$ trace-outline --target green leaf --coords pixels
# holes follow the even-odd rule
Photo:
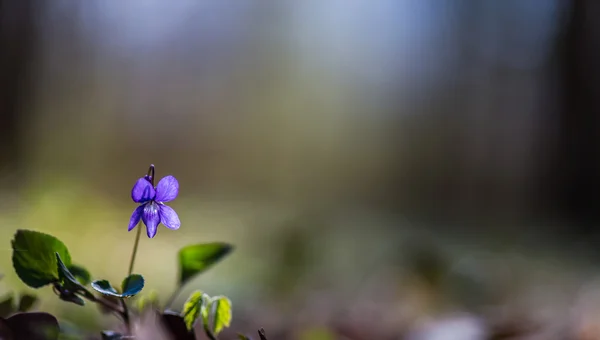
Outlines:
[[[229,327],[232,319],[232,314],[231,301],[227,297],[223,296],[212,297],[209,309],[213,311],[212,320],[212,329],[217,336],[225,327]]]
[[[51,283],[59,278],[55,253],[59,253],[61,258],[68,267],[71,263],[71,258],[67,248],[62,242],[53,236],[39,232],[28,230],[18,230],[11,243],[13,251],[12,258],[13,266],[20,279],[27,285],[33,288],[39,288]]]
[[[0,299],[0,318],[4,318],[7,317],[15,312],[14,301],[14,297],[12,293],[9,293],[1,298]]]
[[[237,335],[238,339],[243,340],[251,340],[251,338],[241,333],[238,333]]]
[[[122,285],[122,297],[128,297],[133,296],[141,292],[144,286],[144,279],[142,275],[136,274],[132,274],[123,280]]]
[[[105,280],[96,280],[91,283],[92,288],[101,293],[102,294],[111,296],[120,297],[120,295],[116,290],[116,289],[112,287],[109,281]]]
[[[195,276],[205,271],[220,260],[227,255],[233,250],[233,246],[228,244],[215,242],[213,243],[190,245],[180,249],[178,256],[179,260],[179,268],[180,272],[179,285],[181,286]]]
[[[111,285],[108,280],[97,280],[92,282],[91,285],[95,290],[105,295],[117,297],[121,298],[125,298],[133,296],[139,293],[143,289],[144,285],[144,280],[142,276],[138,274],[133,274],[128,277],[124,279],[121,288],[123,293],[120,293],[114,288]]]
[[[20,296],[20,297],[18,309],[19,312],[26,312],[30,310],[38,301],[39,300],[35,295],[29,294],[24,294]]]
[[[65,301],[74,303],[83,306],[85,303],[83,299],[76,295],[76,293],[80,293],[86,296],[87,298],[92,299],[94,298],[92,294],[81,284],[69,270],[62,260],[59,254],[55,253],[57,262],[57,266],[60,280],[60,282],[54,284],[55,288],[59,293],[59,298]]]
[[[191,331],[195,322],[201,314],[202,307],[206,308],[206,306],[203,306],[203,298],[204,294],[200,291],[194,291],[189,297],[183,306],[182,315],[187,328],[187,329]]]
[[[68,267],[68,269],[72,274],[82,285],[86,285],[90,283],[91,281],[91,275],[87,269],[81,266],[77,265],[72,265]]]

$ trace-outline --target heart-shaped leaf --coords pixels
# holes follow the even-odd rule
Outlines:
[[[6,324],[12,332],[14,339],[41,340],[57,340],[60,332],[59,325],[57,319],[53,316],[47,313],[37,313],[18,313],[5,320]]]
[[[30,310],[39,300],[35,295],[29,294],[24,294],[20,296],[20,297],[18,309],[19,312],[26,312]]]
[[[184,321],[186,326],[189,331],[193,330],[193,327],[196,321],[202,314],[202,309],[206,309],[207,306],[204,303],[205,299],[202,298],[204,294],[200,291],[194,291],[189,297],[183,306],[182,315]]]
[[[181,286],[195,276],[205,271],[224,257],[230,253],[233,249],[232,245],[224,243],[215,242],[213,243],[190,245],[180,249],[178,256],[180,273],[179,284]]]
[[[113,288],[109,281],[105,280],[97,280],[92,282],[92,287],[97,291],[105,295],[107,295],[121,298],[125,298],[133,296],[139,293],[143,289],[144,285],[144,279],[141,275],[137,274],[132,274],[123,280],[122,286],[121,288],[123,293],[119,293],[115,288]]]
[[[57,264],[55,253],[59,253],[61,258],[68,267],[71,263],[71,258],[67,248],[62,242],[53,236],[39,232],[28,230],[18,230],[15,235],[11,243],[13,251],[12,256],[13,266],[18,276],[24,283],[33,288],[39,288],[49,284],[58,279]]]
[[[209,309],[213,312],[212,319],[212,330],[216,336],[226,327],[229,327],[232,319],[232,314],[231,301],[227,297],[223,296],[212,297]]]
[[[193,330],[189,330],[185,322],[183,317],[178,314],[174,312],[166,311],[162,316],[162,320],[165,327],[174,338],[176,340],[196,340]]]
[[[68,269],[71,273],[82,285],[86,285],[90,283],[91,281],[91,275],[87,269],[81,266],[77,265],[72,265],[68,267]]]

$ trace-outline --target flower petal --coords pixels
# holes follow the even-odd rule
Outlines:
[[[144,178],[139,178],[132,189],[131,196],[134,202],[138,203],[142,203],[154,199],[156,193],[150,182]]]
[[[179,184],[176,178],[172,176],[166,176],[160,180],[156,188],[156,195],[155,200],[159,202],[168,202],[173,200],[177,197],[179,190]]]
[[[164,205],[159,205],[159,211],[160,219],[161,223],[165,225],[166,227],[170,229],[175,230],[179,229],[180,225],[180,221],[178,216],[174,209],[168,206]]]
[[[157,231],[157,227],[160,222],[159,210],[157,204],[153,202],[145,205],[143,210],[142,219],[146,226],[148,238],[152,238],[156,235]]]
[[[130,219],[128,230],[129,231],[130,231],[136,227],[136,226],[139,222],[142,216],[143,211],[144,209],[144,205],[141,205],[135,209]]]

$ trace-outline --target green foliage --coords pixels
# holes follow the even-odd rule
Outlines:
[[[57,263],[55,253],[59,253],[61,258],[67,266],[71,265],[71,258],[67,248],[60,240],[50,235],[39,232],[28,230],[18,230],[11,243],[13,251],[12,258],[13,266],[20,279],[27,285],[33,288],[39,288],[52,283],[59,279]]]
[[[36,295],[28,294],[24,294],[20,296],[19,304],[17,308],[18,312],[26,312],[30,310],[39,300]]]
[[[232,314],[231,301],[227,297],[223,296],[218,296],[211,299],[210,308],[213,312],[212,325],[212,330],[217,336],[225,327],[229,327],[232,318]]]
[[[121,287],[122,293],[120,293],[114,288],[112,286],[109,281],[105,280],[99,280],[93,281],[91,285],[94,289],[102,294],[121,298],[125,298],[133,296],[139,293],[143,289],[144,285],[144,279],[142,275],[136,274],[132,274],[123,280]]]
[[[72,265],[67,268],[70,272],[77,280],[79,282],[83,285],[87,285],[91,283],[91,275],[87,269],[81,266],[77,265]]]
[[[15,312],[14,301],[14,294],[10,293],[0,298],[0,317],[6,317],[10,315]]]
[[[74,303],[82,306],[85,304],[83,299],[75,294],[80,293],[89,298],[93,299],[93,296],[87,290],[75,277],[69,270],[62,260],[59,254],[56,253],[57,266],[59,275],[59,282],[55,283],[55,288],[59,293],[59,298],[65,301]]]
[[[180,273],[179,284],[181,286],[197,275],[205,271],[227,255],[233,250],[233,246],[225,243],[215,242],[213,243],[190,245],[180,249],[178,257],[179,261],[179,269]]]
[[[183,318],[188,330],[192,330],[194,325],[199,318],[201,318],[203,327],[209,338],[221,332],[225,327],[229,327],[232,317],[231,301],[226,296],[217,296],[212,298],[206,294],[199,291],[194,291],[185,302],[182,313]]]
[[[185,303],[183,307],[182,314],[184,321],[188,330],[192,330],[193,326],[200,315],[203,314],[202,309],[206,310],[208,308],[205,304],[204,294],[200,291],[194,291],[189,297]]]

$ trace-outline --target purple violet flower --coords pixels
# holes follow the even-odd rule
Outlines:
[[[158,225],[161,223],[170,229],[175,230],[179,229],[180,225],[180,221],[176,212],[170,207],[164,204],[173,200],[177,197],[179,190],[179,184],[176,178],[172,176],[167,176],[161,179],[156,187],[154,187],[154,165],[151,165],[148,174],[142,178],[138,179],[132,189],[131,196],[133,201],[141,204],[134,210],[129,223],[128,231],[134,229],[141,219],[146,226],[147,234],[149,238],[153,238],[156,234]]]

